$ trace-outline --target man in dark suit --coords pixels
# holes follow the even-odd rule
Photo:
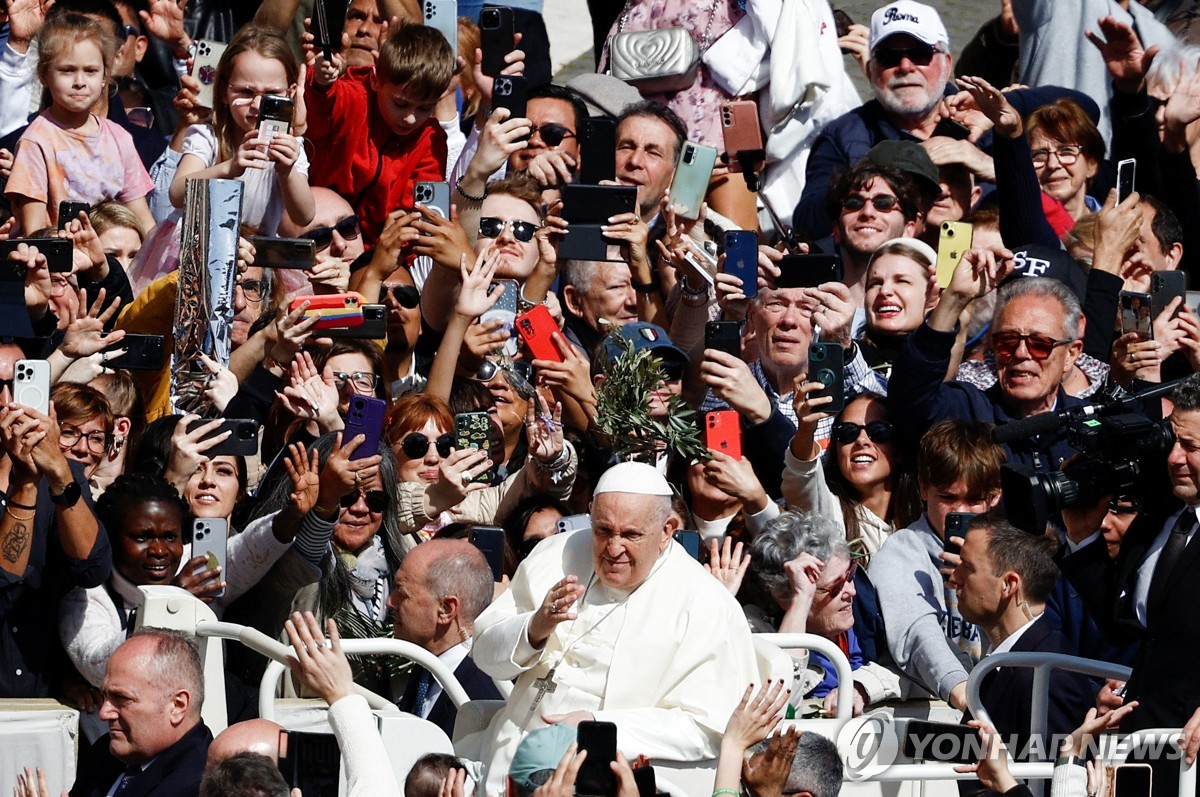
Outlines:
[[[475,619],[492,602],[494,587],[491,571],[482,553],[474,546],[464,540],[435,539],[421,544],[407,554],[395,576],[395,587],[388,601],[395,616],[394,636],[421,646],[437,656],[452,671],[471,699],[503,699],[491,678],[478,669],[468,654]],[[457,709],[436,680],[424,668],[414,667],[404,693],[397,702],[399,708],[427,719],[452,736]]]
[[[154,629],[140,632],[118,647],[109,660],[102,690],[103,700],[99,712],[100,719],[108,722],[110,731],[83,753],[71,797],[104,797],[111,792],[122,797],[197,797],[212,734],[200,719],[204,693],[202,666],[193,641],[177,632]]]
[[[1006,652],[1035,652],[1077,654],[1065,636],[1053,628],[1044,613],[1046,601],[1060,574],[1052,558],[1058,545],[1052,538],[1033,536],[994,516],[982,515],[969,524],[959,563],[951,576],[963,618],[979,625],[992,645],[988,655]],[[1033,669],[1016,667],[996,670],[984,677],[980,696],[994,726],[1009,745],[1015,738],[1018,746],[1009,750],[1018,758],[1052,759],[1056,751],[1050,747],[1050,735],[1067,735],[1077,728],[1094,702],[1096,690],[1084,676],[1058,671],[1051,674],[1047,734],[1038,745],[1030,735]],[[979,666],[986,666],[986,655]]]

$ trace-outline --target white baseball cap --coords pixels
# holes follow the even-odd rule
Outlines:
[[[898,0],[876,10],[872,15],[869,45],[871,53],[887,38],[896,34],[907,34],[930,46],[942,45],[947,51],[949,47],[949,36],[937,10],[931,6],[911,0]]]
[[[637,462],[622,462],[607,469],[600,478],[593,493],[594,496],[615,492],[642,495],[673,496],[670,485],[661,473],[654,467],[648,464]]]

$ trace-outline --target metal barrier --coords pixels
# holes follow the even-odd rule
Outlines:
[[[835,643],[824,637],[808,633],[762,633],[753,635],[755,639],[769,642],[784,650],[801,648],[815,650],[827,657],[834,665],[838,678],[839,687],[853,684],[853,673],[847,657]],[[832,718],[841,724],[852,718],[853,710],[853,699],[845,700],[839,699],[836,716]],[[839,688],[839,695],[844,693]]]

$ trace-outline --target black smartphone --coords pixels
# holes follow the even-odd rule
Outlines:
[[[80,212],[86,213],[90,212],[91,207],[88,203],[72,201],[63,201],[59,203],[57,229],[61,230],[65,229],[67,223],[73,220],[78,220]]]
[[[947,117],[938,122],[933,131],[932,136],[943,136],[958,140],[965,140],[969,138],[970,134],[970,129],[966,126],[954,120]]]
[[[483,553],[493,574],[494,581],[499,583],[503,574],[503,567],[505,536],[503,529],[492,526],[475,526],[470,532],[469,541]]]
[[[1136,169],[1137,163],[1136,159],[1130,159],[1119,160],[1117,174],[1117,203],[1121,202],[1134,192],[1136,180]]]
[[[1116,797],[1151,797],[1152,789],[1152,767],[1148,764],[1121,764],[1114,767],[1113,772],[1113,789],[1112,794]]]
[[[785,255],[779,262],[780,276],[775,280],[777,288],[814,288],[828,282],[840,282],[843,278],[843,268],[839,257],[835,255],[819,253],[803,255]]]
[[[732,321],[710,321],[705,324],[705,348],[722,351],[740,359],[741,355],[741,337],[740,322]]]
[[[724,273],[736,276],[742,280],[742,292],[748,298],[753,298],[757,295],[758,285],[758,237],[754,231],[730,230],[725,233],[724,240],[725,259],[723,269]]]
[[[341,753],[335,736],[331,733],[324,733],[290,730],[280,730],[280,752],[278,766],[290,788],[299,789],[305,797],[338,797],[341,765]]]
[[[820,382],[826,387],[820,390],[810,393],[810,399],[828,396],[832,397],[832,402],[820,406],[820,411],[835,414],[844,408],[845,401],[844,390],[844,350],[840,344],[824,342],[811,343],[809,354],[809,380]]]
[[[309,270],[315,266],[315,244],[313,240],[304,238],[295,239],[259,236],[251,236],[247,238],[255,248],[254,265],[269,269]]]
[[[655,772],[653,766],[647,765],[648,766],[639,767],[632,770],[639,797],[656,797],[657,793]]]
[[[515,35],[514,16],[512,8],[487,6],[480,11],[479,22],[481,39],[482,61],[481,67],[483,74],[493,77],[498,76],[506,65],[505,58],[515,47],[514,41]]]
[[[674,532],[673,539],[682,546],[693,559],[699,561],[701,557],[701,552],[702,540],[699,532],[694,530],[681,530]]]
[[[580,142],[580,184],[597,184],[603,180],[615,180],[616,123],[614,119],[602,118],[591,118],[584,123],[584,132]]]
[[[944,550],[948,553],[961,554],[961,547],[951,542],[951,537],[966,538],[968,523],[975,517],[975,513],[951,512],[945,516],[943,527]]]
[[[580,751],[587,750],[587,755],[579,769],[576,780],[575,794],[590,797],[611,797],[617,793],[616,777],[609,765],[616,760],[617,744],[617,729],[615,724],[610,722],[584,721],[579,723],[577,730],[577,742]]]
[[[320,47],[326,60],[332,60],[332,53],[342,48],[342,37],[348,5],[348,0],[315,0],[314,5],[314,24],[315,45]]]
[[[110,350],[125,350],[125,354],[108,359],[105,364],[108,368],[116,369],[157,371],[164,367],[165,341],[163,334],[127,334],[119,341],[109,346]]]
[[[350,327],[334,327],[320,331],[319,337],[338,339],[350,338],[372,340],[381,340],[387,338],[387,307],[382,304],[366,304],[361,306],[363,321],[361,325]]]
[[[948,763],[973,763],[978,760],[981,744],[977,730],[968,725],[934,722],[919,720],[909,720],[903,742],[902,751],[905,756],[916,761],[932,761]]]
[[[494,79],[493,88],[493,108],[507,108],[510,112],[510,118],[526,117],[527,111],[528,80],[522,76],[499,75]]]
[[[562,194],[563,204],[562,215],[571,225],[582,224],[607,225],[609,217],[620,214],[635,212],[637,205],[637,190],[635,186],[588,185],[572,184],[564,187]]]
[[[1156,271],[1151,274],[1151,303],[1156,315],[1164,311],[1169,304],[1178,296],[1183,299],[1175,311],[1176,315],[1186,301],[1187,285],[1187,273],[1179,270]]]
[[[258,452],[258,421],[246,419],[225,419],[218,428],[204,435],[201,440],[207,440],[217,436],[226,431],[230,431],[230,436],[213,447],[206,450],[204,454],[210,458],[220,455],[243,456],[252,456]],[[210,419],[203,419],[195,423],[200,424],[208,423]]]
[[[12,238],[0,242],[0,259],[7,260],[10,253],[15,252],[21,243],[35,247],[46,259],[49,271],[53,273],[68,273],[73,271],[73,242],[68,238]]]

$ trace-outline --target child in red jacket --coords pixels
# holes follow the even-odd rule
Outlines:
[[[414,207],[413,186],[418,181],[444,181],[447,153],[446,135],[432,114],[438,101],[449,85],[455,67],[452,51],[440,32],[430,26],[403,24],[391,30],[381,47],[374,66],[345,68],[340,53],[327,62],[308,42],[305,46],[310,78],[306,96],[308,127],[306,135],[313,149],[309,175],[312,185],[326,186],[345,197],[356,210],[367,245],[375,243],[391,210]]]

